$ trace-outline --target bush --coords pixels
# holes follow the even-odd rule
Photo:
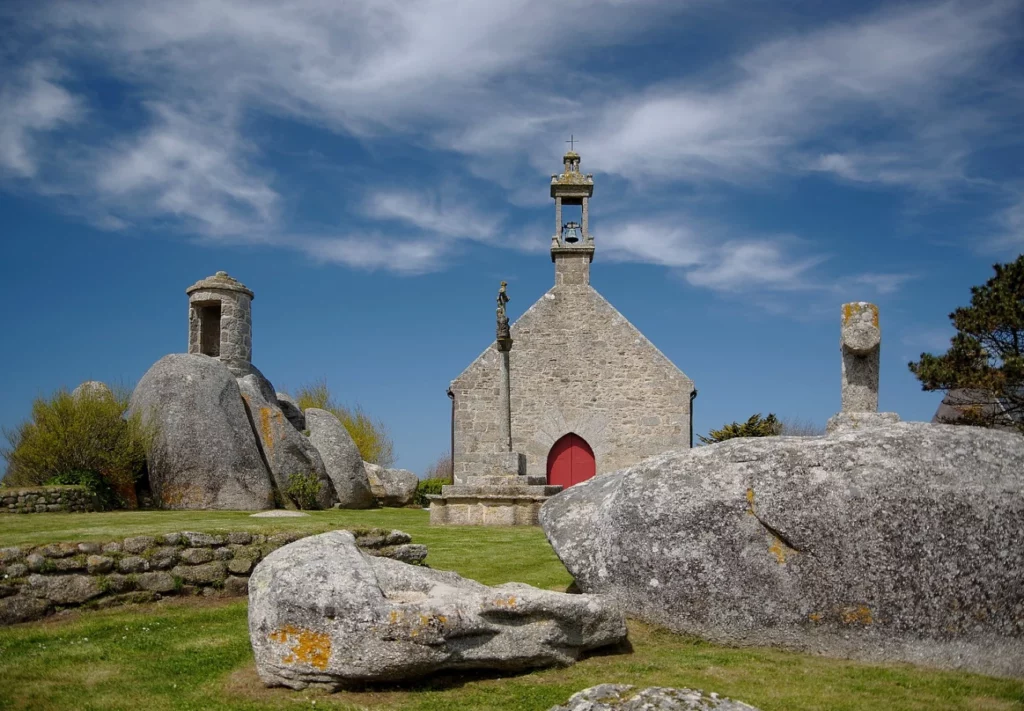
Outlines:
[[[779,422],[779,434],[785,436],[821,436],[825,434],[825,427],[809,420],[794,418],[785,418]]]
[[[293,474],[289,479],[289,483],[285,493],[293,500],[300,509],[310,510],[319,508],[318,500],[322,486],[317,474],[311,472],[303,474]]]
[[[94,473],[109,487],[125,496],[134,496],[134,486],[145,470],[146,452],[152,441],[154,430],[143,424],[138,412],[126,417],[129,401],[128,391],[121,389],[111,392],[87,392],[75,398],[65,389],[61,389],[49,399],[37,398],[33,404],[31,418],[12,430],[3,430],[8,445],[1,449],[9,464],[3,484],[14,486],[40,486],[59,477],[71,477],[75,472]]]
[[[321,379],[311,384],[299,388],[295,397],[298,407],[303,410],[311,407],[325,410],[333,413],[346,428],[356,444],[363,460],[387,468],[393,467],[395,459],[393,443],[383,422],[370,416],[358,405],[350,407],[336,403],[332,396],[325,380]]]
[[[711,444],[738,437],[753,437],[776,436],[782,433],[782,425],[777,419],[775,415],[770,413],[767,417],[762,418],[759,412],[743,423],[735,422],[724,425],[720,430],[711,430],[707,437],[697,435],[703,444]]]
[[[95,497],[99,508],[106,510],[125,507],[125,502],[102,476],[95,472],[89,471],[72,471],[60,474],[45,482],[46,485],[77,485],[86,487]]]
[[[423,479],[446,479],[448,483],[451,483],[452,475],[452,458],[450,454],[444,454],[428,467],[424,475]]]
[[[429,501],[426,497],[429,495],[436,495],[441,493],[441,490],[444,485],[452,484],[451,479],[447,478],[432,478],[420,480],[417,486],[415,497],[415,501],[419,506],[424,507],[429,506]]]

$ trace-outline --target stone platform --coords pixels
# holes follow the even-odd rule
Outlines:
[[[525,456],[518,453],[502,453],[486,457],[479,468],[480,473],[468,476],[464,483],[443,486],[441,495],[430,496],[430,525],[456,525],[501,526],[539,525],[539,510],[545,501],[562,490],[561,486],[548,485],[544,476],[526,476]]]

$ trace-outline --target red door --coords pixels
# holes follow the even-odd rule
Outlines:
[[[557,441],[549,452],[547,466],[547,478],[548,484],[568,487],[593,477],[596,472],[596,465],[593,451],[584,439],[573,433],[569,433]]]

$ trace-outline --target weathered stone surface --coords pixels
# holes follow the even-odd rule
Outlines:
[[[119,572],[127,574],[146,572],[149,568],[149,564],[147,560],[139,556],[125,556],[119,560],[117,565]]]
[[[169,573],[165,571],[158,571],[139,574],[137,581],[138,587],[143,590],[160,593],[167,593],[175,591],[175,584],[174,577]]]
[[[892,412],[839,412],[832,416],[826,423],[826,433],[830,434],[840,430],[846,430],[865,429],[871,427],[885,427],[901,421],[898,413]]]
[[[252,356],[251,321],[251,302],[254,295],[246,286],[222,270],[213,275],[191,285],[186,291],[189,296],[189,330],[188,353],[217,357],[237,374],[244,375],[246,367],[250,365]]]
[[[330,412],[315,408],[310,408],[305,411],[307,426],[310,432],[309,439],[319,452],[335,490],[338,502],[342,508],[358,509],[371,508],[375,505],[375,500],[369,484],[365,467],[356,444],[342,423]]]
[[[0,565],[6,565],[23,560],[25,555],[21,548],[17,547],[6,547],[4,548],[0,548]]]
[[[285,393],[278,392],[275,393],[278,405],[286,418],[297,431],[302,432],[306,430],[306,423],[305,416],[298,404],[292,397]]]
[[[229,572],[235,575],[248,575],[251,571],[255,562],[253,559],[245,558],[235,558],[227,562],[227,568]]]
[[[158,570],[164,570],[173,566],[178,561],[178,550],[170,546],[163,546],[154,551],[149,560],[151,568]]]
[[[230,532],[227,537],[227,542],[232,545],[248,545],[252,542],[253,538],[252,534],[245,532]]]
[[[99,544],[90,542],[77,543],[77,548],[78,552],[86,555],[93,554],[97,554],[101,552],[101,547]]]
[[[51,560],[49,564],[51,572],[72,572],[86,569],[86,565],[85,558],[81,556],[66,558]]]
[[[402,469],[388,469],[372,463],[363,462],[371,491],[379,504],[386,507],[405,507],[413,503],[419,479],[413,472]]]
[[[171,545],[177,545],[183,541],[182,533],[178,532],[173,532],[171,533],[163,534],[160,538],[164,544]]]
[[[246,409],[265,460],[274,479],[279,494],[284,498],[291,498],[288,492],[293,475],[315,474],[321,484],[317,501],[318,508],[328,509],[337,500],[332,482],[319,453],[307,437],[297,430],[285,416],[278,404],[272,385],[258,370],[252,368],[253,372],[237,380]]]
[[[152,536],[136,536],[134,537],[126,538],[123,543],[123,550],[128,553],[139,554],[156,545],[156,538]]]
[[[200,355],[171,354],[159,360],[141,379],[132,396],[131,409],[156,426],[157,432],[147,465],[154,496],[162,507],[175,509],[264,509],[272,504],[273,496],[270,476],[263,462],[243,404],[238,386],[230,370],[216,359]]]
[[[420,544],[404,544],[391,547],[386,547],[376,550],[367,551],[373,555],[381,555],[404,563],[413,564],[419,564],[426,558],[428,551],[426,545]]]
[[[879,370],[881,333],[879,325],[879,311],[876,305],[864,302],[851,302],[843,305],[841,323],[842,379],[842,411],[847,412],[875,412],[878,408]]]
[[[971,427],[900,423],[884,428],[845,431],[824,437],[741,438],[702,448],[656,456],[628,469],[573,486],[544,505],[540,520],[551,543],[583,591],[607,594],[631,614],[669,628],[731,644],[771,645],[874,660],[899,660],[1024,677],[1024,498],[1020,496],[1024,457],[1024,437]]]
[[[219,535],[187,531],[181,533],[181,540],[193,547],[204,547],[224,545],[225,541],[224,537]]]
[[[114,564],[114,560],[108,556],[91,555],[86,558],[86,569],[89,574],[102,574],[110,572],[113,568]]]
[[[491,668],[511,670],[573,663],[586,650],[620,642],[627,636],[623,617],[607,609],[598,598],[545,591],[517,583],[490,588],[450,572],[437,571],[362,554],[349,531],[335,531],[303,539],[269,554],[255,569],[250,579],[249,628],[258,671],[265,684],[299,689],[312,686],[335,689],[354,683],[407,679],[445,668]],[[316,581],[316,594],[310,595],[310,581]]]
[[[41,572],[46,564],[46,558],[38,553],[32,553],[25,558],[25,561],[30,571],[35,572]]]
[[[225,562],[217,561],[193,566],[183,565],[179,565],[172,569],[171,574],[176,577],[180,578],[187,583],[196,585],[205,584],[210,584],[223,581],[227,574]]]
[[[46,615],[52,605],[50,601],[44,598],[25,595],[16,595],[0,598],[0,625],[9,625],[38,619]]]
[[[73,389],[71,394],[73,398],[77,399],[84,397],[96,398],[100,397],[113,398],[113,393],[109,387],[103,382],[90,380],[82,383]]]
[[[225,581],[224,586],[224,594],[232,596],[240,596],[248,594],[248,578],[244,577],[229,576]]]
[[[196,565],[209,562],[214,559],[214,550],[207,548],[189,548],[182,550],[179,554],[179,559],[183,562],[190,565]]]
[[[602,684],[576,693],[565,704],[552,707],[548,711],[758,711],[758,709],[742,702],[720,697],[716,693],[706,694],[699,690],[653,687],[641,690],[630,685],[616,684]]]
[[[5,567],[5,574],[10,578],[18,578],[23,577],[28,574],[28,566],[22,563],[15,563]]]
[[[37,597],[45,598],[58,605],[73,604],[80,604],[100,595],[103,591],[97,579],[86,575],[59,575],[49,576],[34,574],[29,577],[28,582],[30,593]]]

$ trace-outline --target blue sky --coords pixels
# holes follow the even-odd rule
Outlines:
[[[323,376],[342,401],[360,404],[390,426],[401,465],[420,472],[448,447],[449,405],[445,387],[493,338],[493,299],[499,280],[508,280],[514,318],[554,283],[548,246],[554,217],[547,186],[571,133],[596,185],[590,220],[597,247],[591,282],[697,384],[696,432],[762,411],[821,424],[839,408],[839,313],[845,300],[879,303],[883,327],[881,407],[910,420],[931,419],[939,396],[921,392],[905,362],[949,343],[948,315],[1001,262],[1024,252],[1024,43],[1020,0],[887,3],[512,0],[496,3],[435,0],[95,2],[77,1],[0,4],[0,296],[5,306],[0,424],[10,428],[27,415],[33,397],[92,378],[132,385],[160,355],[186,349],[187,285],[222,268],[254,289],[254,364],[285,391]]]

